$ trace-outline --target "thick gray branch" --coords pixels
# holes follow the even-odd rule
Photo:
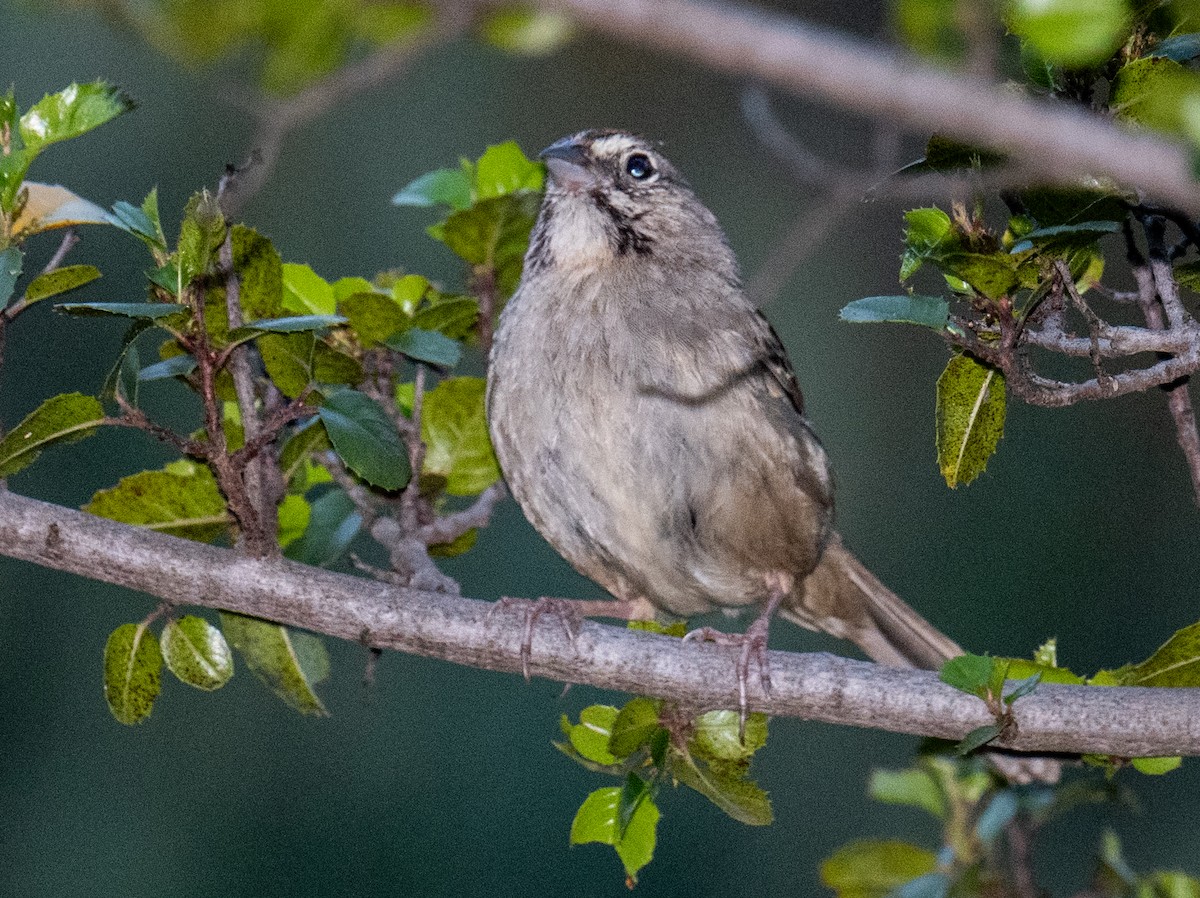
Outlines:
[[[399,587],[279,560],[250,559],[222,549],[116,523],[0,490],[0,554],[134,589],[171,602],[241,612],[372,646],[443,659],[480,668],[514,672],[521,669],[522,621],[507,611],[489,617],[490,603]],[[757,692],[757,677],[751,677],[750,708],[774,714],[953,739],[991,721],[981,701],[942,685],[933,673],[897,670],[828,655],[771,652],[774,693],[769,700]],[[1200,689],[1093,688],[1045,685],[1016,704],[1017,730],[1000,744],[1023,750],[1144,756],[1200,754]],[[572,642],[554,621],[544,621],[535,631],[530,669],[538,676],[639,694],[669,697],[695,710],[737,706],[732,650],[586,622]]]
[[[887,48],[853,40],[803,24],[795,18],[736,5],[695,0],[540,0],[540,6],[569,12],[588,27],[636,44],[679,53],[720,71],[756,78],[805,98],[819,97],[843,107],[925,134],[934,132],[1009,154],[1032,178],[1055,182],[1070,182],[1086,176],[1108,177],[1140,189],[1183,210],[1200,214],[1200,190],[1192,176],[1188,153],[1182,145],[1120,127],[1095,115],[1027,97],[997,84],[932,68]]]

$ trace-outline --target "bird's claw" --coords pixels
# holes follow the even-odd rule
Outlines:
[[[496,613],[518,610],[524,614],[523,635],[520,650],[522,670],[525,681],[529,682],[531,678],[530,667],[533,633],[537,621],[540,617],[551,615],[559,620],[569,643],[573,644],[580,628],[582,621],[571,600],[548,597],[544,597],[534,600],[509,597],[500,597],[488,612],[487,619],[490,622]]]
[[[735,667],[739,697],[739,737],[744,743],[746,722],[748,713],[748,683],[750,662],[752,657],[756,660],[759,668],[761,688],[765,696],[769,698],[773,689],[767,652],[767,635],[765,627],[756,627],[757,621],[743,634],[730,634],[707,626],[691,631],[684,636],[684,641],[709,641],[720,645],[741,647]]]

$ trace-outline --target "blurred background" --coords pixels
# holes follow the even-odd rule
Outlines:
[[[430,212],[392,207],[390,196],[414,177],[513,138],[531,155],[560,136],[589,126],[622,127],[655,137],[722,222],[751,282],[765,267],[783,276],[766,309],[793,357],[815,424],[838,470],[840,529],[878,576],[969,649],[1022,656],[1057,635],[1060,661],[1083,674],[1147,657],[1171,632],[1199,618],[1200,520],[1161,394],[1053,411],[1012,404],[1002,445],[983,477],[966,489],[948,490],[934,460],[934,384],[948,353],[935,337],[909,329],[842,325],[836,311],[860,296],[896,292],[902,209],[920,200],[851,202],[841,223],[827,221],[828,199],[765,149],[741,111],[745,82],[588,33],[545,55],[515,54],[465,35],[420,56],[400,78],[350,97],[285,137],[273,174],[240,215],[272,238],[286,261],[306,262],[328,279],[401,267],[457,287],[464,276],[455,258],[423,234]],[[332,717],[300,718],[244,671],[216,695],[200,694],[170,680],[149,722],[129,729],[111,719],[101,691],[101,656],[108,632],[153,610],[151,598],[0,558],[0,895],[623,895],[624,877],[610,848],[567,846],[569,822],[586,792],[608,783],[555,752],[559,714],[616,697],[404,656],[384,655],[373,687],[364,686],[365,651],[331,641],[335,673],[321,690]],[[249,155],[256,119],[236,97],[254,94],[260,58],[255,46],[210,66],[127,17],[137,5],[0,2],[0,71],[23,107],[71,82],[102,78],[123,86],[140,104],[133,114],[44,154],[30,177],[66,185],[100,205],[139,200],[156,184],[169,236],[189,195]],[[637,889],[645,895],[822,894],[816,868],[838,845],[858,836],[901,836],[933,847],[939,834],[927,816],[870,802],[864,788],[871,768],[906,766],[916,739],[781,719],[756,762],[759,782],[772,793],[777,823],[762,830],[735,823],[686,789],[663,797],[657,854]],[[1041,834],[1036,866],[1058,895],[1084,887],[1102,828],[1115,827],[1135,868],[1196,866],[1200,824],[1176,806],[1200,786],[1195,763],[1160,779],[1121,774],[1135,789],[1141,809],[1089,808]],[[58,391],[97,392],[125,327],[118,322],[60,317],[42,303],[12,331],[0,380],[0,419],[10,424]],[[469,596],[599,595],[536,536],[509,499],[472,552],[445,565]],[[138,433],[118,432],[57,450],[9,482],[17,492],[76,507],[121,477],[172,457]],[[771,96],[774,114],[807,149],[850,168],[872,169],[878,142],[873,124],[794,97]],[[141,248],[114,229],[88,229],[70,260],[98,264],[106,274],[78,298],[138,302],[144,286]],[[883,3],[775,4],[811,22],[888,42],[894,26]],[[781,624],[772,637],[779,649],[850,652],[849,646]],[[191,409],[175,384],[155,384],[149,401],[184,423]],[[901,134],[893,152],[900,163],[919,157],[926,134]],[[42,265],[57,246],[53,235],[31,243],[27,269]],[[779,242],[790,232],[807,255],[794,273]],[[233,7],[191,3],[215,20]],[[303,19],[309,2],[281,6]]]

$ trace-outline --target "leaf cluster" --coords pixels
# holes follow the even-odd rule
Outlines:
[[[768,796],[750,777],[751,758],[767,741],[767,716],[751,713],[741,734],[738,711],[712,711],[693,718],[667,701],[636,697],[620,708],[595,704],[582,710],[577,723],[563,715],[560,728],[566,740],[554,744],[559,750],[588,769],[618,777],[623,784],[594,790],[580,806],[571,828],[571,844],[597,842],[614,847],[630,884],[636,883],[638,872],[652,860],[660,816],[659,797],[663,787],[685,785],[702,795],[731,817],[748,825],[770,825],[773,816]]]

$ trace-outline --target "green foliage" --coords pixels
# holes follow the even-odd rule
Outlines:
[[[282,284],[283,292],[282,305],[284,309],[301,315],[333,315],[336,311],[336,303],[332,286],[317,274],[306,264],[284,263],[282,267]]]
[[[950,360],[937,383],[936,443],[939,466],[948,486],[952,488],[969,483],[984,471],[1003,434],[1006,409],[1005,383],[1002,373],[980,363],[968,355],[956,355]]]
[[[583,709],[576,724],[563,715],[560,727],[567,741],[554,744],[558,749],[588,769],[622,778],[624,785],[596,790],[581,806],[572,827],[572,843],[595,841],[614,846],[632,882],[638,871],[651,860],[659,817],[658,796],[664,784],[685,785],[701,794],[734,819],[750,825],[767,825],[774,819],[767,794],[748,777],[752,756],[767,743],[767,716],[750,714],[742,734],[740,715],[735,711],[712,711],[690,720],[682,717],[678,709],[661,700],[635,696],[621,708],[597,705]]]
[[[1010,29],[1050,64],[1070,68],[1084,68],[1102,63],[1116,51],[1129,33],[1132,19],[1131,10],[1126,0],[1013,0],[1007,7],[1007,23]]]
[[[902,885],[937,869],[937,860],[933,852],[900,840],[862,840],[845,845],[821,865],[820,874],[822,882],[834,891],[839,898],[884,898]]]
[[[189,539],[210,542],[228,533],[232,520],[215,478],[207,466],[187,460],[180,460],[159,471],[144,471],[125,477],[114,487],[97,492],[83,510],[95,515]]]
[[[124,624],[112,632],[106,644],[104,656],[104,691],[111,713],[121,723],[129,725],[143,722],[150,714],[161,687],[162,656],[156,635],[150,630],[147,621],[140,624]]]
[[[340,390],[329,395],[318,412],[334,449],[348,468],[372,484],[386,490],[398,490],[406,485],[411,475],[409,459],[394,422],[377,402],[360,392],[352,390]]]
[[[221,631],[203,619],[192,615],[188,615],[181,618],[169,620],[164,627],[161,639],[162,656],[169,670],[180,680],[186,684],[205,691],[213,691],[224,685],[234,673],[232,652]]]
[[[101,273],[95,266],[83,264],[62,267],[38,276],[27,286],[24,299],[28,303],[32,303],[68,292],[83,286],[100,277]]]
[[[540,193],[544,185],[544,168],[540,163],[527,159],[514,142],[491,146],[475,163],[462,159],[459,169],[443,169],[414,180],[394,196],[393,202],[399,205],[422,206],[448,205],[451,210],[447,218],[428,227],[428,233],[473,267],[473,277],[486,279],[504,297],[511,295],[519,279],[525,251],[540,201]]]
[[[15,98],[11,91],[0,97],[0,133],[6,134],[3,151],[0,155],[0,215],[9,219],[19,210],[21,185],[30,166],[39,154],[49,145],[80,136],[133,108],[133,101],[117,88],[99,81],[94,83],[73,84],[55,94],[48,94],[18,117]]]
[[[866,297],[847,304],[840,312],[841,320],[853,323],[881,323],[886,322],[922,325],[937,331],[944,330],[948,324],[949,303],[940,297],[910,295]]]
[[[444,481],[446,493],[457,496],[468,496],[480,493],[500,478],[500,471],[489,439],[484,402],[486,384],[482,378],[456,377],[444,381],[424,396],[421,430],[426,449],[422,475],[437,477]]]
[[[302,714],[325,717],[327,712],[314,687],[329,677],[330,669],[328,655],[323,643],[314,635],[238,614],[222,612],[220,616],[222,630],[226,639],[241,655],[252,672],[270,687],[279,698]]]
[[[0,478],[8,477],[35,461],[44,449],[53,444],[77,441],[93,434],[105,416],[101,403],[93,397],[70,392],[49,399],[27,416],[0,441]]]

